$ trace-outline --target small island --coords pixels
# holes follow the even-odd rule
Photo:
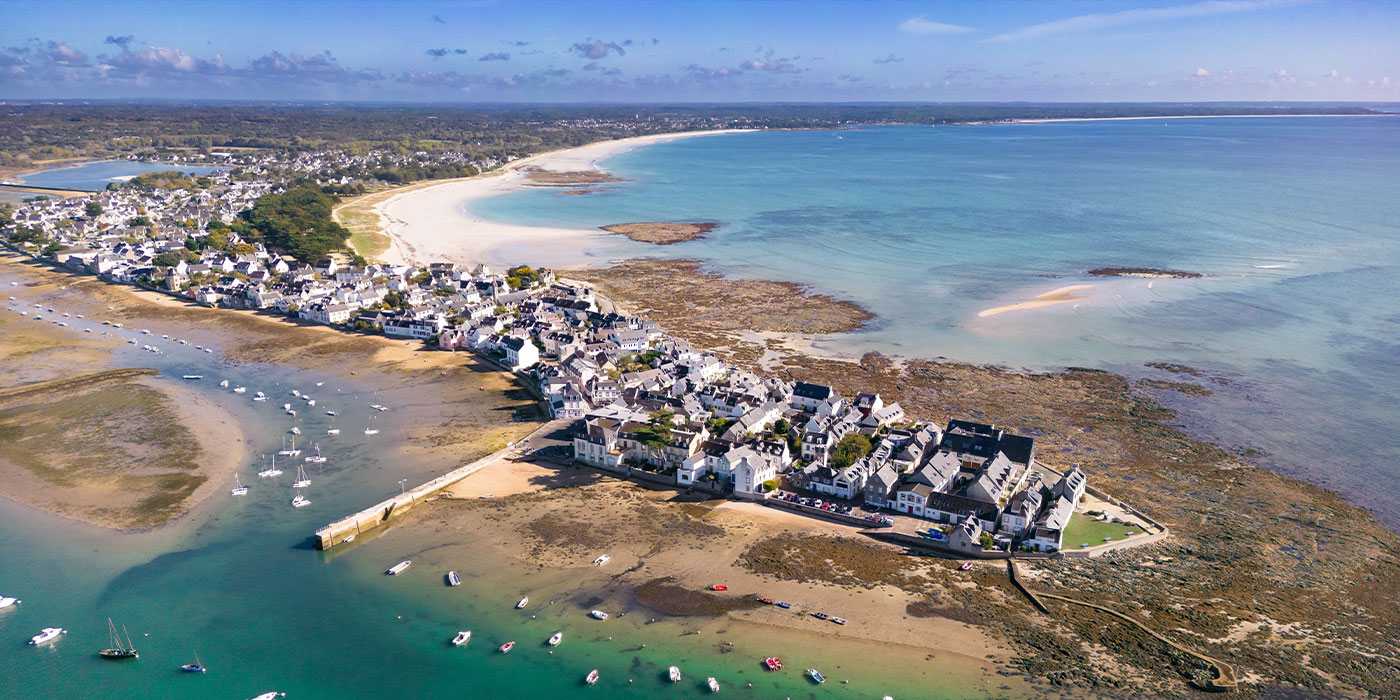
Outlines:
[[[530,185],[548,187],[571,187],[620,182],[624,180],[604,171],[596,170],[570,171],[553,171],[533,167],[522,169]]]
[[[600,227],[604,231],[625,236],[635,241],[660,245],[667,245],[689,241],[701,238],[707,233],[718,227],[718,223],[710,222],[688,223],[640,222],[618,224]]]
[[[1155,268],[1135,267],[1103,267],[1089,270],[1087,275],[1097,277],[1130,277],[1186,279],[1191,278],[1202,278],[1204,274],[1196,272]]]

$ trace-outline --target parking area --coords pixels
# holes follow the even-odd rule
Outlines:
[[[853,503],[816,494],[804,494],[796,492],[780,490],[770,497],[810,508],[869,521],[872,526],[894,526],[898,519],[892,516]]]

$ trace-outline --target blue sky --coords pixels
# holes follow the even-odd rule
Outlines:
[[[901,2],[714,2],[514,2],[483,0],[468,2],[87,2],[0,0],[0,98],[143,98],[566,102],[745,101],[1009,101],[1400,100],[1400,5],[1394,2],[1310,2],[1305,0]]]

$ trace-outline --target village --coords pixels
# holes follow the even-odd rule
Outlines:
[[[337,254],[308,264],[243,239],[227,226],[262,196],[282,189],[289,172],[311,175],[352,166],[343,155],[309,154],[285,163],[246,163],[242,169],[205,175],[198,191],[118,187],[87,197],[26,203],[4,231],[14,246],[17,231],[37,232],[51,242],[38,252],[20,237],[21,250],[111,282],[139,285],[207,306],[259,310],[344,329],[418,341],[445,351],[471,351],[516,374],[541,396],[553,418],[572,420],[572,462],[719,497],[760,500],[866,527],[893,527],[897,514],[917,524],[898,528],[928,547],[959,553],[1062,550],[1071,517],[1086,497],[1087,477],[1076,465],[1061,473],[1035,461],[1035,439],[992,425],[956,419],[941,423],[906,415],[900,405],[868,392],[845,397],[832,387],[755,375],[667,333],[655,322],[621,313],[588,286],[525,266],[500,271],[445,262],[426,265],[356,264]]]

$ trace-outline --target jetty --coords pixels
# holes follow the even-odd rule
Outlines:
[[[315,546],[321,550],[326,550],[345,542],[346,538],[357,536],[383,526],[416,506],[434,497],[445,489],[489,466],[518,452],[520,443],[542,431],[559,428],[560,421],[544,423],[512,445],[448,472],[414,488],[405,490],[399,496],[395,496],[324,526],[314,532]]]

